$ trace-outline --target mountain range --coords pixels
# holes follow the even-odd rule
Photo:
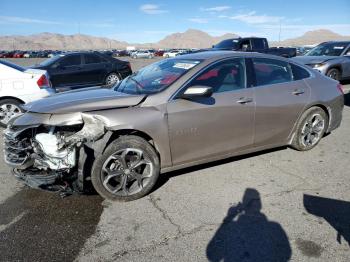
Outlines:
[[[67,35],[52,33],[43,33],[25,36],[0,36],[0,50],[12,50],[16,49],[23,50],[42,50],[46,49],[55,50],[77,50],[92,49],[96,50],[105,49],[121,49],[131,45],[140,48],[208,48],[224,39],[239,37],[236,33],[228,33],[221,36],[212,36],[205,32],[193,29],[190,29],[182,33],[176,33],[168,35],[163,39],[155,43],[138,44],[136,43],[129,43],[103,37],[98,37],[81,34]],[[350,36],[343,36],[335,33],[329,30],[321,29],[320,30],[310,31],[299,37],[291,39],[287,39],[280,42],[271,42],[270,46],[284,46],[307,45],[315,44],[326,41],[335,40],[350,40]]]

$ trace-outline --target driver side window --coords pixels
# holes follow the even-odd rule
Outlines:
[[[207,86],[212,87],[214,93],[218,93],[237,90],[245,88],[246,84],[245,83],[246,76],[245,75],[245,68],[244,59],[234,59],[230,60],[226,60],[215,64],[216,65],[211,66],[193,80],[191,82],[189,86]]]

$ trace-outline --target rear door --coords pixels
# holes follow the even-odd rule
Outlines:
[[[63,57],[54,63],[49,69],[50,79],[52,83],[53,87],[74,86],[81,85],[84,81],[82,74],[82,63],[81,54],[70,54]]]
[[[84,74],[84,80],[86,85],[102,84],[104,80],[104,76],[106,75],[106,62],[103,58],[96,54],[90,53],[92,54],[84,54],[84,65],[82,71],[83,76]]]
[[[285,143],[304,108],[310,97],[310,90],[303,80],[293,76],[292,69],[288,62],[282,60],[266,58],[254,58],[249,60],[249,63],[255,73],[254,99],[256,103],[255,122],[255,132],[254,145],[259,146]]]
[[[210,97],[203,97],[189,100],[178,98],[169,102],[167,106],[170,143],[172,155],[172,160],[174,165],[182,164],[208,158],[217,157],[237,151],[244,150],[252,146],[253,140],[254,116],[255,105],[254,105],[252,89],[246,87],[246,77],[244,59],[231,59],[223,61],[211,66],[192,80],[186,87],[203,85],[212,87],[214,94]]]

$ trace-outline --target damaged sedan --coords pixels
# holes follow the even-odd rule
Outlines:
[[[288,145],[300,151],[309,150],[316,146],[324,135],[337,128],[341,123],[344,100],[342,89],[338,82],[328,78],[311,69],[287,59],[261,54],[219,51],[198,53],[160,61],[150,65],[131,75],[110,89],[96,89],[58,94],[26,105],[24,113],[11,119],[4,133],[4,151],[6,163],[12,167],[15,176],[31,187],[49,190],[68,190],[84,192],[93,188],[105,199],[125,201],[135,200],[149,193],[157,181],[159,174],[207,162],[266,149]]]

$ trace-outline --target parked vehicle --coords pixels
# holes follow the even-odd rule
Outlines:
[[[136,59],[137,58],[152,58],[154,57],[154,53],[148,50],[140,50],[136,52],[135,51],[132,55],[132,58]]]
[[[162,57],[164,55],[165,51],[163,50],[159,50],[155,51],[154,55],[158,57]]]
[[[296,56],[296,48],[289,48],[277,47],[269,48],[269,44],[266,38],[250,37],[245,38],[239,38],[227,39],[222,41],[215,45],[214,45],[212,49],[217,50],[230,50],[235,51],[252,52],[256,52],[269,54],[276,55],[288,58]]]
[[[112,86],[124,78],[132,73],[131,67],[129,62],[116,59],[102,54],[98,52],[71,52],[69,53],[61,54],[52,58],[45,60],[38,65],[32,66],[32,68],[43,69],[47,70],[50,76],[51,82],[54,88],[64,87],[77,88],[100,85]]]
[[[51,88],[47,72],[43,70],[27,69],[24,68],[7,61],[0,60],[0,126],[5,128],[10,118],[19,115],[22,111],[21,105],[50,95],[54,93],[54,89]]]
[[[171,50],[167,52],[164,52],[163,57],[169,58],[173,58],[177,56],[178,54],[179,56],[180,50]]]
[[[15,175],[33,187],[54,189],[56,185],[73,183],[83,190],[91,183],[100,195],[107,199],[124,201],[137,199],[151,191],[161,173],[245,153],[287,145],[302,151],[313,149],[323,136],[338,127],[341,123],[344,98],[341,87],[338,82],[326,77],[307,67],[282,58],[263,54],[215,51],[197,53],[159,61],[144,68],[120,82],[114,89],[98,89],[59,94],[27,105],[25,114],[10,121],[4,137],[5,160],[14,170]]]
[[[24,54],[25,53],[21,51],[17,51],[19,52],[15,52],[13,55],[13,58],[23,58]]]
[[[350,41],[334,41],[322,43],[311,50],[303,56],[300,56],[293,58],[296,61],[309,66],[315,69],[323,74],[336,80],[344,80],[350,78]]]
[[[118,50],[114,52],[113,56],[118,57],[129,56],[129,52],[126,50]]]

